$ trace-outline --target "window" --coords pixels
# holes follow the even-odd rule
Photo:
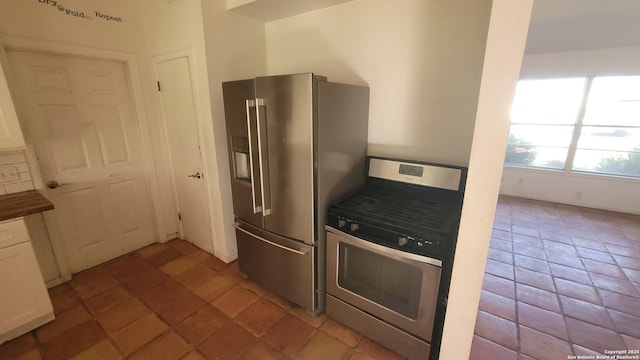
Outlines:
[[[593,77],[534,80],[522,80],[518,83],[511,114],[511,125],[505,161],[505,165],[555,169],[567,171],[596,173],[640,177],[640,76],[622,76],[618,77]]]

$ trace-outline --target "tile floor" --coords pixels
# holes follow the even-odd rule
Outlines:
[[[0,359],[47,359],[51,360],[66,359],[189,359],[348,359],[355,360],[400,359],[397,355],[355,332],[324,316],[312,318],[303,309],[267,292],[255,283],[243,279],[236,262],[227,265],[184,241],[176,240],[163,244],[155,244],[78,274],[68,283],[49,289],[57,320],[0,346]]]
[[[596,355],[608,350],[640,349],[640,217],[617,213],[510,197],[500,197],[490,246],[471,355],[471,359],[567,359],[569,355]]]
[[[397,355],[326,317],[311,318],[304,311],[242,278],[236,263],[227,265],[184,241],[172,241],[166,244],[155,244],[74,276],[73,280],[50,290],[57,320],[0,346],[0,359],[232,359],[398,359]],[[567,355],[592,355],[606,350],[640,349],[640,217],[502,196],[498,205],[471,355],[471,359],[567,359]]]

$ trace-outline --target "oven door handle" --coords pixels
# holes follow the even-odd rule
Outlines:
[[[356,237],[333,228],[327,225],[324,226],[326,230],[340,237],[340,240],[346,243],[368,250],[372,250],[382,255],[389,256],[401,261],[408,260],[414,261],[419,263],[442,267],[442,261],[428,256],[423,256],[407,252],[400,251],[389,247],[384,246],[365,240]]]

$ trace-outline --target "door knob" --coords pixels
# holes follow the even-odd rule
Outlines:
[[[67,185],[68,185],[67,183],[59,184],[57,181],[53,180],[52,181],[48,181],[46,184],[47,188],[51,189],[55,189],[62,186]]]
[[[198,171],[197,173],[189,175],[187,175],[188,177],[195,178],[199,179],[203,177],[203,175],[201,175]]]

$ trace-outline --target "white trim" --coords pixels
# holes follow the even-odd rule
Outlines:
[[[151,145],[151,135],[148,116],[145,105],[140,66],[137,53],[110,50],[74,45],[52,41],[21,37],[4,34],[0,34],[0,61],[6,61],[6,49],[72,56],[77,57],[94,58],[120,61],[124,63],[129,82],[136,124],[140,137],[140,145],[142,161],[144,167],[145,177],[152,208],[152,220],[154,224],[154,235],[157,242],[164,242],[164,236],[160,237],[159,234],[166,234],[165,227],[162,221],[161,210],[160,191],[156,180],[158,175]],[[71,277],[60,233],[57,228],[57,222],[53,214],[44,214],[45,220],[60,270],[62,278],[66,279]]]

